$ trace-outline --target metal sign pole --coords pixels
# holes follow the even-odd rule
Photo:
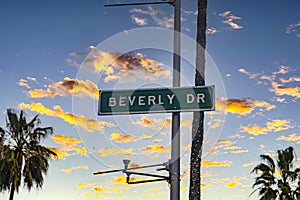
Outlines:
[[[172,127],[171,146],[171,150],[170,171],[171,175],[170,180],[170,200],[180,200],[180,112],[172,113]],[[174,36],[173,59],[173,87],[180,87],[180,43],[181,21],[181,0],[174,0]]]

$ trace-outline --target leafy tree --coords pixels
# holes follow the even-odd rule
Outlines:
[[[9,200],[13,200],[15,192],[18,192],[22,181],[25,187],[29,190],[34,186],[41,189],[44,180],[43,175],[46,174],[49,166],[48,160],[53,156],[57,156],[54,152],[43,146],[40,143],[42,139],[53,133],[53,127],[47,127],[43,128],[39,127],[40,123],[38,116],[36,116],[28,123],[22,110],[18,116],[16,111],[9,109],[7,111],[6,130],[0,127],[0,192],[8,190],[10,191]]]
[[[189,199],[191,200],[201,200],[201,178],[200,174],[201,170],[201,164],[202,154],[204,135],[204,111],[198,112],[193,112],[192,139],[192,143],[190,159],[190,176]],[[205,58],[206,40],[207,14],[207,0],[198,0],[198,5],[197,28],[197,32],[196,63],[196,69],[195,82],[195,86],[201,86],[205,85]]]
[[[289,147],[284,150],[278,150],[276,163],[270,156],[266,155],[259,155],[264,162],[256,166],[251,172],[260,175],[255,178],[255,183],[253,184],[253,188],[257,188],[251,193],[251,196],[254,192],[258,191],[260,200],[300,200],[300,168],[292,169],[294,168],[293,164],[295,161],[295,156],[293,147]]]

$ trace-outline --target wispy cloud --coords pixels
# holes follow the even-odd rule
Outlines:
[[[288,27],[286,29],[286,33],[290,34],[291,33],[297,33],[298,31],[297,30],[299,26],[300,28],[300,22],[296,22],[298,23],[288,25]],[[297,37],[300,37],[300,34],[297,34]]]
[[[203,160],[201,163],[203,167],[230,167],[232,165],[232,161],[227,161],[229,160],[223,161],[217,161]]]
[[[238,71],[241,73],[246,74],[248,76],[249,76],[250,79],[253,79],[260,75],[261,74],[255,73],[256,74],[248,72],[246,69],[242,68],[241,67]]]
[[[212,27],[211,27],[207,29],[207,34],[212,35],[217,33],[218,31],[216,28]]]
[[[53,151],[56,152],[58,154],[58,158],[61,159],[62,159],[65,157],[73,155],[87,155],[87,151],[86,148],[76,146],[81,143],[82,143],[82,140],[74,138],[75,137],[70,137],[62,135],[53,135],[52,138],[53,142],[59,145],[59,148]]]
[[[99,95],[98,89],[97,85],[92,82],[88,80],[84,81],[75,79],[72,79],[66,76],[63,80],[55,83],[53,83],[47,86],[47,89],[37,89],[29,90],[28,93],[29,97],[34,98],[40,98],[49,97],[53,98],[56,96],[66,96],[70,94],[77,96],[81,96],[86,95],[92,97],[90,98],[98,99]]]
[[[68,168],[62,169],[61,172],[70,173],[77,170],[84,169],[82,170],[87,170],[90,168],[86,165],[82,166],[76,166]]]
[[[300,135],[299,135],[295,133],[293,134],[289,134],[291,135],[285,136],[283,135],[277,138],[276,140],[280,140],[290,142],[297,142],[295,143],[300,144]]]
[[[161,130],[161,129],[169,127],[171,123],[171,118],[164,119],[158,118],[148,118],[150,117],[143,115],[145,116],[142,116],[141,120],[134,121],[136,122],[134,123],[144,127],[150,128],[156,130]]]
[[[30,89],[31,88],[29,84],[30,81],[35,83],[38,84],[38,82],[36,78],[32,77],[26,77],[26,79],[20,79],[17,84],[22,87],[27,87],[25,88]]]
[[[143,19],[143,22],[146,21],[150,21],[150,20],[156,25],[158,25],[165,28],[172,28],[174,20],[172,16],[166,16],[166,14],[162,11],[156,8],[150,6],[146,9],[137,8],[130,10],[130,13],[133,13],[131,17],[133,19]],[[140,20],[133,20],[134,23],[141,26],[145,25],[144,23],[139,23],[142,21]],[[146,20],[145,16],[146,17],[150,17],[150,19],[148,20]]]
[[[147,19],[140,17],[138,17],[134,15],[132,15],[131,18],[134,23],[141,26],[144,26],[148,24]]]
[[[145,58],[141,53],[133,54],[123,54],[116,52],[105,52],[96,48],[96,47],[91,46],[90,49],[91,50],[89,54],[76,53],[72,53],[71,57],[68,61],[72,63],[76,62],[76,57],[86,56],[88,55],[82,67],[93,70],[96,73],[102,72],[105,76],[104,81],[107,82],[111,81],[130,82],[136,82],[137,79],[155,80],[159,77],[170,77],[171,73],[169,69],[164,68],[163,64],[159,62],[149,58]]]
[[[76,115],[66,112],[59,106],[58,105],[54,106],[53,110],[47,108],[41,103],[34,103],[28,104],[24,103],[20,103],[19,106],[20,109],[26,109],[42,114],[46,115],[60,118],[69,123],[83,128],[87,131],[90,132],[99,131],[103,131],[105,126],[108,127],[114,127],[115,125],[109,122],[102,121],[98,121],[90,118],[87,118],[81,115]]]
[[[152,137],[151,135],[147,134],[145,134],[141,137],[137,137],[130,135],[123,134],[119,133],[112,133],[110,137],[110,141],[111,140],[117,143],[121,143],[136,142],[140,140],[147,139],[151,139]]]
[[[120,149],[112,148],[110,149],[99,149],[98,154],[99,156],[104,157],[108,156],[122,154],[120,155],[128,156],[128,157],[132,156],[133,149],[132,148],[124,149]]]
[[[261,111],[267,110],[268,111],[272,109],[276,108],[276,106],[264,101],[260,101],[249,98],[235,99],[221,98],[223,99],[217,99],[216,102],[216,106],[218,110],[223,110],[230,113],[234,114],[245,115],[251,114],[253,110],[258,107],[262,109]]]
[[[170,147],[166,147],[162,145],[150,145],[146,147],[141,149],[140,151],[143,152],[152,154],[155,153],[170,152]]]
[[[233,21],[236,20],[240,20],[241,18],[242,17],[235,16],[230,12],[232,11],[227,11],[223,12],[218,15],[222,17],[226,19],[223,21],[222,22],[229,25],[232,29],[242,29],[243,27],[235,22]]]
[[[269,132],[279,132],[285,130],[287,130],[294,127],[290,122],[290,120],[282,119],[276,119],[266,123],[264,127],[262,127],[256,124],[252,125],[245,126],[241,126],[241,132],[245,132],[251,135],[255,135],[255,136],[259,135],[266,134]]]

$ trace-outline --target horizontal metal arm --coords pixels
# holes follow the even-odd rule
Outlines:
[[[160,178],[169,179],[169,177],[165,176],[152,174],[144,173],[136,172],[127,171],[123,172],[126,173],[128,177],[129,176],[132,174],[135,175],[147,176]]]
[[[119,172],[126,172],[127,170],[131,170],[140,169],[153,167],[162,166],[166,166],[167,164],[168,163],[163,163],[161,164],[156,164],[144,166],[137,167],[124,169],[111,170],[107,171],[99,172],[92,173],[95,175],[110,173]]]
[[[127,183],[129,184],[133,184],[146,183],[150,182],[165,181],[169,181],[169,179],[163,178],[159,179],[155,179],[149,180],[138,181],[132,182],[128,181]]]

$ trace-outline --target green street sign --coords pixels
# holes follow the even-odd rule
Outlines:
[[[207,111],[215,109],[214,86],[201,86],[197,87],[189,87],[167,88],[138,89],[136,90],[99,90],[99,107],[98,114],[101,115],[126,114],[138,114],[155,113],[178,112],[201,111]]]

